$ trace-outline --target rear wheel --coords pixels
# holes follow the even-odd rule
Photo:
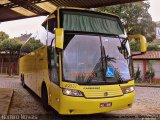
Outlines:
[[[21,83],[24,89],[26,87],[24,79],[24,75],[21,75]]]
[[[48,111],[49,110],[48,99],[47,89],[45,85],[43,85],[42,88],[42,98],[41,96],[42,102],[44,109]]]

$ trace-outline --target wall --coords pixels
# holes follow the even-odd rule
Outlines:
[[[134,72],[135,74],[138,68],[139,65],[139,69],[141,72],[140,76],[142,80],[144,76],[143,65],[143,61],[141,60],[134,60],[133,63],[134,68]]]
[[[146,65],[146,69],[147,71],[149,66],[148,61],[150,62],[155,73],[155,74],[154,78],[159,79],[160,79],[160,60],[147,60]],[[135,74],[138,68],[138,65],[141,72],[141,77],[143,80],[145,73],[145,69],[144,71],[145,63],[144,65],[145,60],[133,60],[134,70]]]
[[[155,78],[158,78],[156,79],[160,78],[160,60],[152,60],[151,63],[152,61],[152,66],[155,73]]]
[[[10,67],[9,63],[10,55],[8,54],[3,53],[3,55],[1,52],[0,57],[0,74],[8,75],[7,74],[9,73],[9,67]],[[12,55],[11,66],[11,74],[14,75],[18,75],[19,73],[18,61],[19,57],[18,55],[14,55],[13,57]]]

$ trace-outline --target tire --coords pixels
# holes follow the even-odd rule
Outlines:
[[[41,96],[43,106],[46,111],[48,111],[49,110],[48,99],[47,89],[45,85],[43,85],[42,88],[42,98]]]
[[[24,89],[25,88],[26,88],[25,82],[24,79],[24,75],[21,75],[21,83]]]

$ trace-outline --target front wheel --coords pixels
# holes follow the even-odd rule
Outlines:
[[[44,109],[48,111],[49,110],[48,99],[47,89],[46,86],[43,86],[42,89],[42,98],[41,96],[42,102]]]

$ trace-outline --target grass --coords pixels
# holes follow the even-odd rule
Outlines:
[[[152,83],[145,82],[141,83],[135,83],[136,86],[140,86],[149,87],[160,87],[160,83]]]

